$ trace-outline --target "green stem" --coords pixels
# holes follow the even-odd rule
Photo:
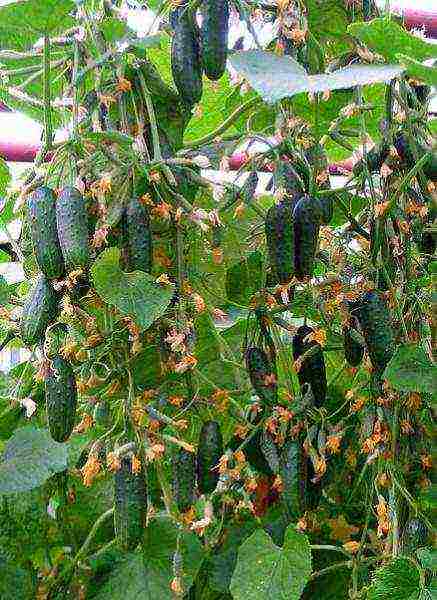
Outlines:
[[[50,51],[50,39],[46,34],[44,37],[43,64],[43,85],[44,107],[44,146],[46,151],[52,149],[53,135],[51,112],[51,74]]]

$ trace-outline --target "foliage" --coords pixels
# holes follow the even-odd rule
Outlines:
[[[1,224],[22,219],[20,240],[2,245],[0,260],[19,255],[27,280],[13,286],[0,277],[0,346],[16,349],[27,343],[29,353],[0,380],[0,597],[183,600],[302,599],[420,599],[431,597],[435,561],[428,534],[436,500],[430,481],[435,362],[430,343],[436,331],[432,300],[436,245],[435,171],[428,104],[436,67],[423,62],[435,56],[435,47],[375,10],[373,3],[338,0],[270,3],[254,0],[214,3],[152,1],[136,16],[144,26],[144,38],[131,31],[123,2],[26,0],[0,7],[0,100],[44,123],[44,139],[34,165],[24,174],[19,191],[11,188],[8,167],[0,160]],[[25,301],[32,279],[48,266],[41,259],[49,232],[50,256],[62,257],[59,269],[48,269],[42,291]],[[340,185],[329,176],[347,156],[354,168]],[[52,142],[53,129],[63,125],[67,139]],[[200,37],[206,45],[203,63],[197,51]],[[43,185],[55,191],[40,202]],[[197,17],[209,10],[206,28]],[[215,82],[220,73],[227,53],[227,71]]]

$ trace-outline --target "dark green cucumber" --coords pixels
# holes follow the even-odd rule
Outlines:
[[[311,327],[304,325],[299,327],[293,339],[293,357],[295,361],[300,358],[307,352],[312,349],[312,353],[308,357],[304,359],[297,374],[301,388],[306,384],[310,386],[314,398],[315,406],[319,407],[323,405],[326,397],[327,387],[326,372],[324,359],[322,350],[320,346],[316,341],[307,339],[307,336],[314,332]]]
[[[258,396],[269,405],[275,405],[277,402],[277,393],[276,370],[275,366],[269,359],[265,351],[257,347],[249,347],[246,352],[246,365],[250,380],[253,387]]]
[[[402,534],[402,551],[406,554],[413,554],[418,548],[428,545],[430,534],[429,529],[422,519],[418,518],[411,518],[406,524]]]
[[[306,509],[307,499],[308,461],[304,454],[302,446],[299,440],[288,440],[285,444],[280,454],[279,471],[283,486],[282,497],[286,507],[287,511],[292,519],[299,518]]]
[[[126,266],[129,271],[139,271],[150,272],[152,267],[152,237],[150,225],[149,209],[141,203],[138,197],[134,197],[128,204],[125,217],[126,229],[125,242]]]
[[[353,304],[351,312],[357,318],[365,340],[371,362],[376,372],[382,373],[393,355],[395,347],[394,336],[390,320],[390,314],[385,302],[377,292],[373,291],[369,291]]]
[[[61,357],[56,357],[51,361],[49,373],[45,380],[46,408],[48,425],[51,436],[54,440],[61,443],[66,441],[71,435],[75,422],[77,402],[77,391],[75,377],[70,363]]]
[[[356,319],[352,318],[350,322],[343,328],[343,341],[345,358],[349,365],[356,367],[360,364],[363,358],[365,348],[364,344],[360,342],[359,337],[362,337],[358,333]]]
[[[134,550],[136,546],[140,543],[146,523],[147,511],[147,486],[143,468],[141,468],[138,473],[132,473],[132,458],[127,456],[121,457],[121,468],[115,473],[114,480],[114,522],[115,536],[119,546],[124,550]]]
[[[267,432],[263,430],[260,437],[260,447],[261,451],[265,458],[270,468],[273,473],[278,474],[280,469],[279,464],[279,459],[277,447],[271,435]]]
[[[228,51],[229,15],[229,4],[228,0],[203,0],[201,7],[202,20],[201,33],[202,61],[203,68],[206,75],[210,80],[219,80],[225,72]]]
[[[277,165],[274,175],[274,182],[276,190],[281,191],[285,196],[285,198],[295,202],[304,192],[303,186],[299,180],[299,177],[295,170],[288,160],[280,160]]]
[[[197,480],[199,492],[205,494],[213,492],[218,482],[219,476],[217,466],[220,458],[223,454],[223,439],[219,424],[215,421],[208,421],[203,424],[200,434],[197,456]]]
[[[59,355],[62,347],[64,346],[68,332],[68,329],[65,323],[55,323],[46,330],[44,344],[44,353],[46,357],[52,359]]]
[[[289,282],[294,274],[294,238],[293,215],[293,204],[291,200],[286,199],[270,207],[267,213],[265,223],[265,232],[267,245],[269,256],[270,265],[279,283],[284,284]]]
[[[318,242],[319,231],[322,220],[322,207],[318,199],[305,195],[298,202],[295,207],[293,212],[294,230],[294,266],[296,276],[300,279],[312,276],[314,267],[315,258]]]
[[[194,504],[195,498],[195,454],[181,448],[173,457],[172,462],[173,492],[174,499],[180,512],[185,512]]]
[[[21,339],[26,346],[32,346],[41,341],[44,337],[46,329],[50,323],[56,319],[59,313],[59,305],[60,297],[59,293],[55,291],[51,283],[41,274],[38,278],[27,299],[22,313],[20,329]]]
[[[366,172],[366,166],[369,173],[379,173],[380,170],[389,153],[389,144],[382,142],[369,150],[364,157],[357,162],[353,168],[354,175],[359,175]]]
[[[30,197],[28,205],[31,235],[36,261],[42,273],[49,279],[61,278],[65,270],[64,262],[59,241],[56,220],[56,197],[52,190],[46,187],[40,187]]]
[[[88,218],[84,199],[81,193],[76,189],[72,187],[66,187],[61,191],[56,204],[56,213],[58,234],[61,248],[66,267],[68,271],[87,268],[90,257],[90,250],[88,236]]]
[[[176,25],[172,41],[171,56],[171,63],[173,79],[176,87],[184,103],[191,108],[201,100],[203,88],[201,60],[199,42],[199,34],[197,26],[188,8],[179,14]]]

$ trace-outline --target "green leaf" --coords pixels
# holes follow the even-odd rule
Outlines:
[[[66,446],[53,441],[47,431],[36,429],[30,425],[15,431],[13,436],[7,443],[0,464],[0,494],[6,494],[26,491],[42,485],[47,479],[55,473],[63,471],[67,465],[67,450]]]
[[[415,392],[431,392],[434,388],[437,375],[437,367],[431,363],[423,348],[419,345],[415,344],[406,344],[399,347],[397,351],[388,364],[385,371],[384,376],[396,390]]]
[[[396,558],[387,565],[377,570],[373,575],[372,583],[368,591],[367,600],[411,600],[419,596],[420,575],[418,570],[411,561],[405,558]]]
[[[105,302],[116,307],[124,315],[132,317],[142,330],[146,329],[165,312],[173,296],[173,286],[157,284],[152,276],[142,272],[124,273],[119,265],[121,251],[117,248],[108,248],[97,259],[91,269],[94,286],[97,292]]]
[[[177,545],[179,530],[174,522],[166,517],[154,519],[145,531],[144,555],[133,553],[127,555],[125,560],[121,563],[93,598],[97,600],[136,600],[140,598],[144,600],[173,600],[174,596],[171,590],[170,585],[173,578],[173,558]],[[182,556],[183,568],[183,586],[186,591],[192,584],[199,570],[203,560],[203,551],[201,543],[195,534],[184,531],[180,531],[179,550]]]
[[[39,34],[54,34],[59,32],[75,23],[70,15],[75,8],[75,3],[71,0],[22,0],[7,5],[0,8],[0,29],[6,28],[11,32],[16,32],[18,36],[22,36],[27,30]]]
[[[3,158],[0,157],[0,196],[4,195],[9,184],[11,179],[11,174],[8,166],[6,162]]]
[[[359,22],[350,24],[348,28],[348,32],[368,46],[369,49],[381,55],[388,61],[393,62],[397,62],[397,55],[402,54],[419,61],[422,61],[429,58],[437,57],[437,46],[429,43],[423,39],[411,34],[389,17],[375,19],[369,22]]]
[[[105,38],[109,42],[114,42],[120,40],[126,36],[128,32],[128,28],[125,22],[113,17],[107,17],[101,25],[101,30]]]
[[[433,86],[437,86],[437,68],[434,66],[427,66],[403,54],[398,54],[397,56],[398,60],[401,65],[406,71],[409,76],[414,78],[419,79]]]
[[[238,52],[231,56],[230,61],[237,72],[245,77],[253,88],[259,93],[266,102],[272,104],[284,98],[293,96],[303,92],[321,92],[339,89],[345,89],[356,86],[388,81],[401,74],[402,70],[398,65],[352,65],[328,74],[308,75],[301,65],[290,57],[276,55],[272,53],[258,50],[243,52]]]
[[[34,591],[30,572],[23,569],[11,563],[5,563],[0,560],[0,597],[4,600],[15,600],[19,598],[26,600],[34,597]]]
[[[4,306],[9,303],[10,298],[12,294],[12,290],[5,278],[1,275],[0,276],[0,306]],[[10,261],[10,258],[7,254],[7,259],[4,260],[6,261],[0,261],[2,262],[6,262]]]
[[[237,565],[233,575],[230,589],[234,600],[263,600],[268,597],[277,600],[298,600],[309,578],[311,571],[311,552],[307,537],[296,532],[293,525],[289,525],[285,533],[284,544],[282,549],[274,544],[268,534],[263,530],[258,530],[243,543],[239,550]]]
[[[230,266],[227,271],[226,276],[226,284],[227,298],[231,301],[244,306],[249,305],[250,300],[254,293],[260,289],[262,285],[263,265],[263,255],[258,251],[254,251],[248,255],[247,259],[241,261]]]

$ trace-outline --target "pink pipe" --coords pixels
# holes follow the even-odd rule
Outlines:
[[[32,144],[22,142],[4,141],[0,141],[0,154],[6,161],[15,162],[33,162],[40,147],[40,144],[30,143]]]

